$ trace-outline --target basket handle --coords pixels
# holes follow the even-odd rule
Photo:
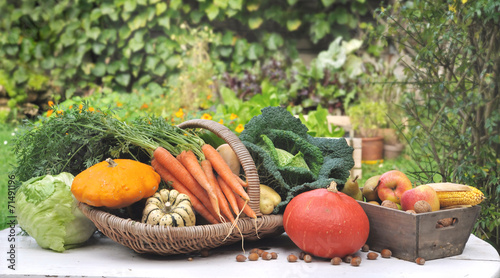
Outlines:
[[[248,150],[238,137],[230,129],[223,125],[212,120],[198,119],[194,119],[183,122],[177,126],[183,129],[188,128],[203,128],[209,130],[222,139],[232,148],[238,158],[246,176],[246,179],[248,183],[247,192],[250,198],[248,205],[253,209],[257,216],[261,216],[260,207],[260,182],[256,166]]]

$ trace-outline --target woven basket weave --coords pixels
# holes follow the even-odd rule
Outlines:
[[[255,211],[258,216],[257,220],[246,217],[240,217],[237,223],[238,228],[234,228],[231,223],[210,224],[187,227],[168,227],[146,224],[129,219],[125,219],[83,203],[79,203],[79,208],[97,227],[101,232],[111,239],[140,253],[146,253],[162,255],[185,254],[235,243],[242,240],[242,237],[249,240],[257,240],[261,238],[280,235],[284,231],[282,215],[262,215],[259,208],[260,196],[260,182],[255,164],[247,149],[235,134],[225,126],[210,120],[197,119],[184,122],[178,126],[184,128],[203,128],[212,132],[224,140],[232,147],[240,161],[248,182],[247,192],[250,198],[249,206]]]

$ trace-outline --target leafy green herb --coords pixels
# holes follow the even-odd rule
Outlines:
[[[162,118],[149,116],[139,117],[130,123],[119,121],[114,115],[114,111],[107,109],[97,109],[91,106],[87,101],[77,106],[63,107],[53,106],[53,111],[50,116],[41,117],[37,123],[27,122],[23,125],[22,130],[16,138],[14,144],[14,151],[18,165],[13,169],[16,176],[21,182],[37,176],[67,172],[76,175],[87,168],[109,157],[116,158],[131,158],[142,162],[149,163],[152,153],[157,147],[162,146],[175,155],[186,149],[191,149],[202,159],[201,145],[205,142],[195,134],[196,133],[173,126]]]

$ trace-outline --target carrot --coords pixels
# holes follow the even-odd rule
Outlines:
[[[209,222],[213,224],[220,223],[217,220],[203,204],[194,194],[181,183],[166,169],[154,158],[151,162],[152,166],[165,182],[171,182],[171,186],[175,189],[181,193],[186,194],[190,199],[194,209],[204,218]]]
[[[234,222],[234,217],[232,213],[227,200],[223,193],[219,184],[216,177],[215,177],[212,166],[209,160],[202,160],[201,163],[202,168],[204,171],[209,181],[212,185],[212,186],[215,190],[218,198],[219,206],[222,213],[228,218],[230,222]]]
[[[241,186],[246,187],[248,187],[248,182],[247,182],[242,179],[237,175],[236,174],[234,175],[235,177],[241,185]]]
[[[249,201],[250,198],[233,173],[228,165],[224,160],[220,154],[216,149],[209,144],[204,144],[202,147],[202,151],[205,156],[205,158],[211,162],[213,168],[217,173],[227,184],[234,191],[245,200]]]
[[[256,219],[257,217],[256,213],[253,210],[248,204],[248,201],[239,196],[236,196],[236,198],[238,205],[239,209],[243,211],[246,215],[252,218]]]
[[[239,214],[240,212],[236,198],[237,197],[233,191],[231,189],[224,181],[219,175],[217,178],[219,185],[225,196],[232,209],[235,214]]]
[[[182,164],[196,180],[207,192],[211,203],[218,216],[221,217],[220,209],[216,191],[215,190],[210,183],[195,154],[192,151],[189,150],[181,152],[180,156],[180,160]]]
[[[203,188],[184,166],[167,150],[162,147],[155,148],[153,155],[154,159],[169,172],[183,185],[195,196],[209,209],[213,212],[215,212],[215,209],[208,205],[210,202],[206,192]],[[218,216],[217,212],[213,214]]]

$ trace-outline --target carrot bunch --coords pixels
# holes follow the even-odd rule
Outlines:
[[[256,214],[248,205],[249,197],[244,188],[246,184],[238,176],[234,174],[217,150],[209,144],[205,144],[200,147],[204,157],[198,158],[192,150],[184,150],[175,156],[163,147],[158,147],[154,150],[151,165],[162,178],[165,182],[169,182],[174,189],[189,196],[191,200],[193,207],[204,219],[213,224],[221,223],[229,221],[233,223],[242,212],[252,218],[257,218]]]

